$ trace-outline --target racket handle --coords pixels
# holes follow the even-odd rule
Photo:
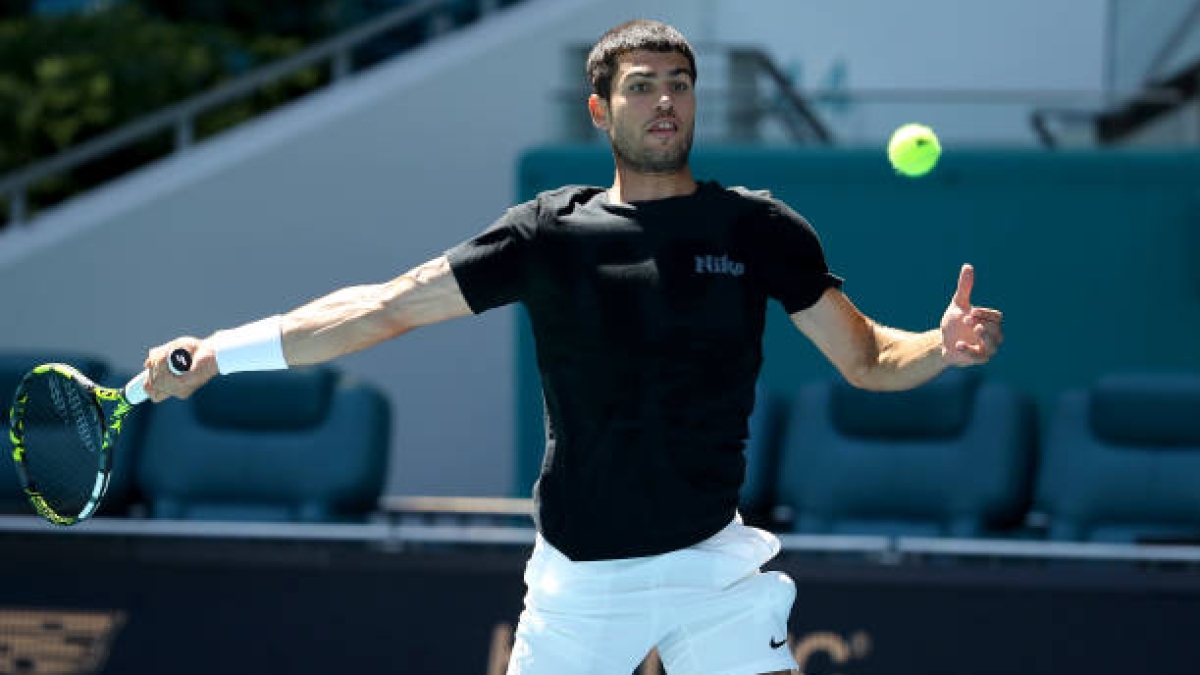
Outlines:
[[[137,405],[149,399],[144,387],[148,374],[148,370],[143,370],[125,386],[124,393],[126,400],[133,405]],[[181,348],[173,351],[168,358],[168,369],[177,376],[189,370],[192,365],[192,354]]]
[[[178,348],[171,352],[167,361],[170,372],[177,376],[181,375],[185,372],[189,371],[192,365],[192,354],[183,348]]]
[[[128,383],[124,388],[124,397],[131,405],[137,405],[144,402],[149,398],[145,390],[144,385],[148,375],[148,370],[143,370]]]

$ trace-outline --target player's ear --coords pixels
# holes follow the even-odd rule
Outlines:
[[[588,106],[593,125],[600,129],[607,130],[609,126],[609,116],[608,103],[597,94],[591,94],[588,99]]]

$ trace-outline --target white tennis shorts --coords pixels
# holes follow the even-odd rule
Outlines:
[[[659,555],[617,560],[573,562],[539,536],[525,571],[526,594],[507,675],[630,675],[652,648],[656,648],[669,675],[751,675],[798,668],[787,644],[787,619],[796,594],[793,582],[785,573],[759,571],[759,567],[780,552],[780,541],[771,533],[744,525],[739,517],[716,535],[691,547]]]

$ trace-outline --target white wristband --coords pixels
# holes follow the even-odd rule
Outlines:
[[[277,315],[233,329],[218,331],[209,338],[209,343],[214,351],[219,372],[224,375],[238,372],[280,370],[286,369],[288,365],[283,355],[281,317]]]

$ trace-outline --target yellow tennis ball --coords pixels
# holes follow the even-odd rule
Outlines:
[[[910,177],[919,177],[929,172],[937,164],[941,151],[941,147],[937,137],[930,127],[918,124],[910,123],[902,126],[895,130],[890,139],[888,146],[888,158],[897,172]]]

